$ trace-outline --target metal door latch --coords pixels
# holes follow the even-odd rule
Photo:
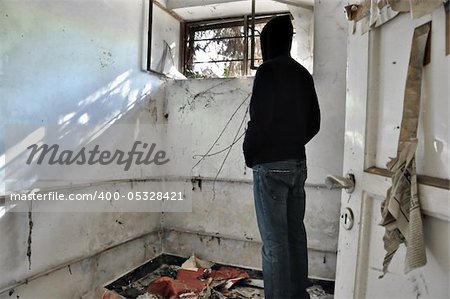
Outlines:
[[[346,189],[347,194],[348,193],[352,193],[354,191],[355,185],[355,177],[352,173],[348,173],[345,177],[333,175],[327,175],[326,179],[325,180],[325,185],[326,185],[328,189],[332,190],[333,189]]]

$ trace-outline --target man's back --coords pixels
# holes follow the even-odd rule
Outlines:
[[[303,223],[306,199],[304,187],[307,176],[305,145],[319,130],[320,112],[312,78],[306,69],[290,57],[290,52],[293,30],[290,18],[286,17],[277,17],[268,22],[261,33],[261,46],[264,63],[259,67],[255,77],[250,107],[250,118],[244,142],[244,152],[246,164],[253,169],[253,187],[257,220],[262,242],[262,259],[265,299],[285,298],[310,298],[306,290],[308,284],[308,259],[306,231]]]
[[[279,22],[268,28],[264,37],[264,31],[260,39],[266,39],[267,43],[262,42],[264,63],[259,67],[255,77],[250,107],[250,118],[244,142],[244,153],[247,165],[251,168],[254,164],[292,159],[305,159],[305,152],[304,145],[318,132],[320,124],[320,113],[316,94],[312,77],[304,67],[290,57],[290,45],[291,41],[285,31],[286,29],[282,18]]]

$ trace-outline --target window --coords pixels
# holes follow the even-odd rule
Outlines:
[[[185,47],[183,61],[183,72],[186,77],[193,78],[206,78],[217,77],[221,78],[254,75],[258,65],[262,64],[262,57],[259,38],[261,31],[264,26],[272,17],[280,15],[285,15],[290,13],[284,13],[273,15],[261,15],[255,17],[255,22],[254,49],[252,52],[252,20],[251,16],[245,16],[238,18],[223,19],[197,22],[186,23],[184,35]]]
[[[145,8],[148,19],[146,26],[144,41],[143,60],[144,64],[143,69],[147,71],[153,72],[174,78],[178,78],[179,59],[180,24],[183,20],[177,15],[170,11],[157,1],[148,0]]]

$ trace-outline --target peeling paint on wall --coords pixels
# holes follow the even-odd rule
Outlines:
[[[162,109],[158,105],[162,102],[165,79],[141,72],[140,57],[142,43],[141,36],[143,11],[142,2],[116,1],[109,2],[93,1],[88,2],[43,0],[39,1],[0,1],[0,34],[2,42],[0,48],[0,70],[2,102],[0,113],[0,127],[5,123],[52,124],[63,124],[74,130],[84,122],[101,124],[119,122],[128,124],[154,122],[157,116],[162,120]],[[35,295],[27,298],[56,298],[81,297],[82,283],[86,278],[74,263],[70,262],[70,272],[66,262],[81,259],[110,246],[119,244],[144,233],[159,229],[159,213],[138,214],[57,213],[35,213],[34,208],[28,213],[7,213],[0,218],[0,225],[9,229],[0,231],[0,273],[9,273],[0,277],[0,291],[4,290],[15,284],[49,271],[63,265],[64,271],[71,279],[60,273],[68,282],[79,284],[81,289],[70,295],[42,296]],[[110,184],[107,190],[130,190],[130,184]],[[151,254],[161,243],[155,241],[144,253]],[[64,283],[54,283],[60,279],[50,275],[54,281],[50,285],[63,285],[73,292],[73,288]],[[4,148],[4,135],[0,131],[0,157]],[[135,255],[144,256],[143,244]],[[4,172],[0,170],[0,181],[4,180]],[[121,262],[125,256],[118,256],[116,261]],[[136,182],[137,188],[146,182]],[[0,183],[0,193],[4,194],[4,189]],[[129,262],[137,260],[133,256]],[[100,269],[98,275],[103,276]]]

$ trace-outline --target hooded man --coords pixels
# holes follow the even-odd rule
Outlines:
[[[262,255],[265,299],[296,298],[310,298],[305,288],[309,285],[308,276],[308,263],[306,234],[303,222],[305,207],[305,195],[304,186],[307,175],[305,145],[318,133],[320,126],[320,111],[312,77],[308,71],[290,56],[293,32],[290,16],[282,16],[271,19],[264,27],[260,35],[263,62],[256,72],[250,106],[250,116],[243,146],[246,165],[253,168],[254,184],[253,188],[257,221],[263,244]]]

